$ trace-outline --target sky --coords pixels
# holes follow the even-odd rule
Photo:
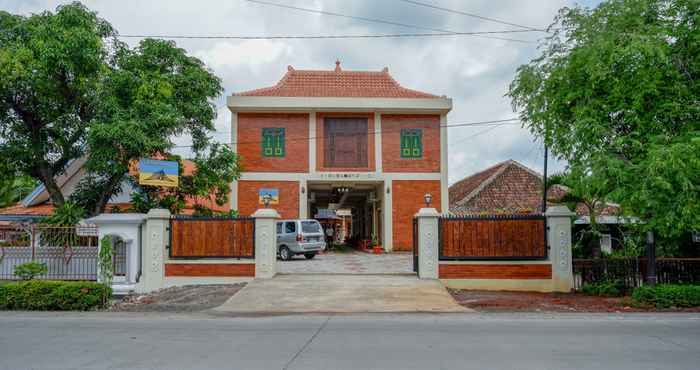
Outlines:
[[[296,69],[333,69],[337,59],[345,70],[380,70],[385,67],[402,86],[453,98],[453,109],[448,116],[448,125],[473,122],[509,119],[517,116],[505,94],[517,68],[538,55],[538,40],[545,36],[542,31],[501,36],[526,41],[518,42],[471,36],[416,38],[309,40],[244,40],[216,39],[176,40],[177,45],[203,61],[222,81],[225,93],[216,100],[218,114],[214,139],[223,142],[230,142],[230,113],[225,106],[225,97],[234,92],[274,85],[291,65]],[[84,4],[112,24],[121,35],[163,35],[252,36],[417,33],[435,32],[424,29],[378,23],[282,8],[241,0],[186,0],[122,1],[84,0]],[[505,160],[514,159],[539,172],[543,169],[543,146],[519,123],[485,127],[457,127],[448,129],[449,184]],[[387,21],[425,28],[460,32],[512,30],[516,27],[416,5],[398,0],[263,0],[267,2]],[[423,3],[535,28],[543,28],[550,24],[560,8],[577,4],[594,7],[598,1],[538,0],[419,0]],[[0,0],[0,9],[16,14],[27,15],[55,8],[66,1],[38,0]],[[564,169],[565,163],[550,157],[548,171],[552,173]],[[188,145],[188,138],[177,138],[177,145]],[[140,39],[125,39],[130,45],[136,45]]]

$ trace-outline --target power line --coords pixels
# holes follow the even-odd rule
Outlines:
[[[371,18],[344,14],[314,9],[298,7],[294,6],[258,0],[246,0],[246,1],[258,4],[271,6],[288,9],[306,12],[326,15],[351,19],[369,22],[398,26],[408,28],[418,29],[438,32],[442,33],[455,34],[456,32],[448,30],[428,27],[420,26],[381,19]],[[490,36],[477,35],[473,36],[479,37],[526,43],[533,43],[530,41],[518,39],[505,38]]]
[[[474,122],[440,125],[438,127],[452,128],[461,127],[494,126],[485,131],[488,131],[499,126],[508,125],[520,124],[519,118],[512,118],[510,119],[497,120]],[[298,136],[296,137],[286,137],[284,141],[309,141],[313,139],[318,139],[323,137]],[[228,146],[239,145],[261,144],[264,141],[258,140],[259,141],[238,142],[220,143]],[[377,135],[376,130],[371,132],[366,132],[355,134],[347,134],[343,136],[362,136]],[[190,148],[194,145],[182,145],[170,147],[173,148]],[[390,132],[400,132],[400,129],[396,130],[383,130],[379,133],[383,134]],[[475,136],[480,135],[483,131],[474,135]]]
[[[487,17],[476,14],[437,6],[417,1],[411,0],[398,0],[400,1],[411,4],[430,8],[442,11],[463,15],[470,17],[488,21],[523,28],[527,30],[533,31],[548,32],[544,29],[539,29],[514,23],[509,22]]]
[[[460,36],[473,36],[495,34],[524,33],[535,31],[529,30],[505,30],[501,31],[486,31],[464,32],[419,33],[381,34],[360,34],[338,35],[288,35],[266,36],[259,35],[255,36],[229,35],[164,35],[156,34],[152,35],[146,34],[130,34],[118,35],[119,38],[149,38],[172,39],[221,39],[244,40],[269,40],[292,39],[310,39],[314,40],[333,39],[366,39],[389,38],[410,38],[433,37]]]

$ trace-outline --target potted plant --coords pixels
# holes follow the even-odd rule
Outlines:
[[[381,245],[375,236],[371,241],[372,251],[373,254],[379,254],[383,253],[383,250]]]

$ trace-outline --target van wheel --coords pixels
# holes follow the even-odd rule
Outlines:
[[[313,259],[315,257],[316,253],[306,253],[308,254],[304,254],[305,258],[309,260]]]
[[[289,248],[285,246],[281,246],[280,249],[279,254],[281,259],[285,261],[291,260],[292,256],[292,254]]]

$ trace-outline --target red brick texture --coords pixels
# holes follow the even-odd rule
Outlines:
[[[316,124],[317,149],[316,160],[317,171],[324,172],[342,171],[349,172],[370,172],[375,171],[375,151],[374,118],[374,114],[358,113],[317,113]],[[342,118],[345,117],[358,117],[367,118],[368,122],[367,128],[368,132],[367,142],[368,154],[367,156],[368,162],[367,166],[350,168],[328,167],[324,162],[324,152],[325,148],[324,133],[324,117]]]
[[[259,204],[258,191],[262,188],[275,188],[279,189],[280,204],[269,206],[277,210],[282,218],[299,218],[299,181],[258,181],[242,180],[238,182],[238,210],[240,215],[246,216],[252,215],[255,211],[263,206]]]
[[[408,251],[412,250],[413,236],[412,221],[414,216],[420,208],[424,207],[424,194],[430,193],[433,200],[431,206],[440,211],[440,180],[396,180],[392,182],[392,187],[391,191],[392,195],[393,250],[398,251]]]
[[[185,263],[165,263],[165,276],[217,277],[255,277],[255,263],[231,264],[217,263],[213,264]]]
[[[238,113],[237,149],[240,156],[243,171],[248,172],[309,172],[309,152],[308,148],[309,122],[308,114],[268,113]],[[263,157],[262,152],[262,128],[276,128],[285,128],[285,157]]]
[[[382,168],[384,172],[440,172],[440,115],[381,115],[381,121],[382,133],[381,137],[382,143]],[[423,154],[422,158],[402,158],[400,150],[401,148],[400,135],[401,129],[409,129],[422,129],[422,135]]]
[[[551,279],[552,273],[551,264],[439,264],[439,278],[446,279]]]

